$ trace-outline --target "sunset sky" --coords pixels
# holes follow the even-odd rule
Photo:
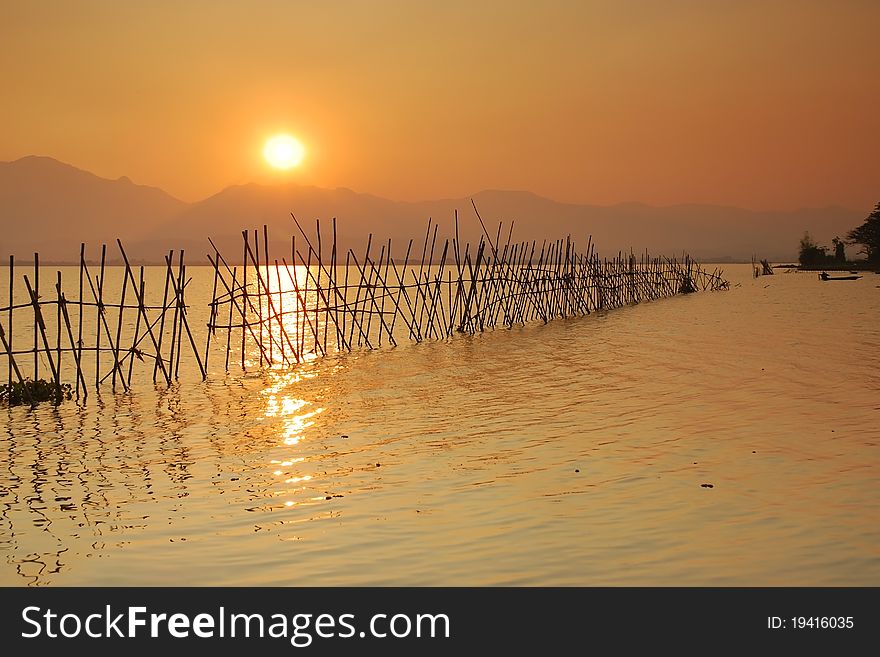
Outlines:
[[[649,204],[718,203],[757,209],[789,209],[836,204],[866,210],[880,199],[880,4],[873,0],[716,2],[596,1],[548,2],[294,2],[2,2],[0,26],[0,161],[32,154],[48,155],[109,178],[125,175],[190,201],[206,197],[231,184],[287,180],[326,187],[344,187],[402,200],[460,196],[488,188],[523,189],[564,201],[605,204],[638,200]],[[273,173],[262,156],[265,140],[278,132],[297,136],[307,149],[302,165]]]

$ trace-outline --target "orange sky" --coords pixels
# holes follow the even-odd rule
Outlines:
[[[309,148],[306,162],[282,178],[327,187],[343,186],[396,199],[418,199],[466,195],[485,188],[525,189],[561,200],[602,204],[629,201],[657,204],[704,202],[771,210],[835,204],[869,210],[880,197],[880,3],[872,0],[723,2],[588,1],[556,2],[299,2],[290,0],[233,2],[15,2],[3,0],[0,27],[0,161],[31,154],[50,155],[103,176],[159,186],[184,200],[198,200],[230,184],[283,179],[269,172],[260,155],[264,139],[279,130],[297,135]]]

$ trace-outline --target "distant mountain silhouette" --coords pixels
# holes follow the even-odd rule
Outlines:
[[[17,257],[30,259],[34,251],[40,251],[41,258],[52,259],[78,260],[80,242],[108,241],[118,235],[129,240],[142,239],[185,208],[186,204],[157,188],[133,184],[126,176],[116,180],[108,180],[47,157],[28,156],[12,162],[0,162],[0,257],[13,253]]]
[[[657,207],[634,203],[603,206],[560,203],[528,192],[488,190],[467,197],[417,202],[399,202],[342,188],[328,189],[294,184],[233,186],[197,203],[186,204],[155,188],[135,185],[125,177],[113,182],[48,158],[30,157],[0,165],[0,256],[12,252],[23,259],[38,250],[44,259],[76,260],[81,240],[97,245],[121,237],[133,258],[158,261],[169,248],[186,248],[191,263],[199,263],[210,249],[206,237],[211,236],[228,258],[240,258],[241,230],[269,225],[273,256],[290,258],[290,236],[296,233],[298,244],[303,244],[290,216],[291,211],[312,232],[315,218],[321,218],[325,245],[330,239],[332,217],[336,217],[341,246],[362,254],[368,234],[372,232],[375,255],[390,236],[394,241],[393,252],[402,259],[409,239],[414,239],[413,253],[420,257],[429,216],[440,225],[438,236],[453,235],[453,212],[458,209],[461,238],[473,240],[482,232],[471,204],[472,197],[494,239],[499,220],[504,220],[502,244],[506,239],[511,220],[515,220],[514,241],[563,237],[569,233],[584,248],[590,235],[603,255],[630,250],[672,254],[684,250],[703,260],[732,259],[747,260],[754,254],[776,261],[795,259],[800,238],[807,229],[820,244],[845,233],[864,219],[862,212],[836,207],[779,212],[763,212],[730,207],[691,204]]]

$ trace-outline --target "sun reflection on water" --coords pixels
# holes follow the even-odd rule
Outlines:
[[[304,504],[309,505],[325,500],[326,496],[317,494],[313,480],[314,475],[302,472],[301,468],[307,468],[310,460],[307,453],[301,452],[308,430],[314,426],[317,418],[325,409],[308,400],[290,394],[301,381],[317,377],[317,372],[291,371],[270,372],[272,379],[261,392],[265,399],[263,418],[273,420],[277,426],[280,455],[276,452],[268,464],[273,478],[283,478],[283,485],[273,485],[266,493],[272,507],[292,510]],[[296,448],[298,453],[289,453],[290,448]]]

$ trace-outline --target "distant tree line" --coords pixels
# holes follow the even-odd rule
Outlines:
[[[828,247],[820,245],[813,241],[808,231],[805,233],[800,242],[799,259],[799,264],[806,266],[816,266],[828,264],[844,264],[846,261],[845,250],[845,242],[836,237],[832,241],[833,252],[829,252]]]
[[[833,238],[831,248],[817,244],[806,231],[800,242],[799,259],[800,264],[806,266],[816,266],[846,263],[845,244],[858,245],[864,247],[858,252],[866,255],[868,262],[875,263],[880,261],[880,203],[877,204],[873,211],[861,225],[848,232],[845,241],[837,237]]]

